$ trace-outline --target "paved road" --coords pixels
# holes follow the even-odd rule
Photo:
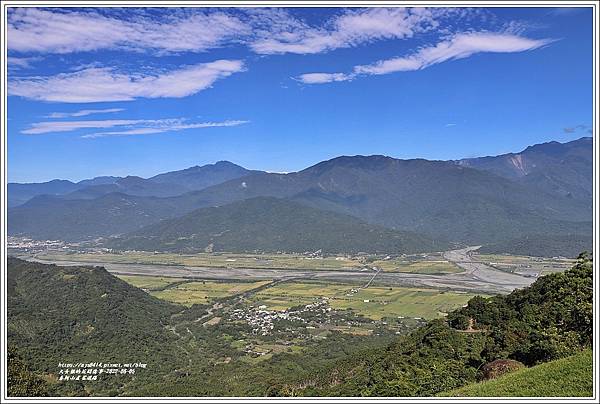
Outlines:
[[[349,270],[265,269],[217,268],[168,265],[157,265],[122,263],[59,261],[53,261],[28,258],[43,263],[54,263],[58,265],[71,265],[102,266],[112,273],[119,274],[189,278],[223,280],[263,280],[310,279],[361,284],[368,282],[374,276],[371,271]],[[514,289],[523,287],[532,283],[534,279],[499,271],[481,263],[474,262],[469,254],[479,247],[471,247],[463,249],[450,251],[443,254],[446,259],[466,270],[462,273],[429,275],[410,273],[388,272],[379,272],[373,285],[427,287],[493,294],[500,293],[508,293]]]

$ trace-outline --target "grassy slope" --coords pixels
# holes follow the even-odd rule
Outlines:
[[[591,350],[586,350],[578,354],[562,359],[523,369],[494,380],[469,385],[440,395],[444,396],[471,397],[588,397],[593,395],[593,356]]]

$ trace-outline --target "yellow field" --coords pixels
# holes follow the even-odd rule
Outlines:
[[[434,289],[428,289],[401,287],[386,288],[378,287],[370,287],[350,296],[337,297],[330,302],[331,307],[338,309],[345,309],[349,308],[358,313],[370,318],[378,320],[384,317],[417,317],[427,319],[431,319],[445,316],[449,312],[461,307],[469,301],[474,295],[465,293],[445,292]]]
[[[145,276],[116,275],[117,277],[134,286],[140,288],[150,290],[162,288],[173,283],[180,282],[186,279],[180,278],[161,277]]]
[[[283,310],[298,305],[311,303],[320,298],[327,297],[332,308],[339,309],[351,309],[357,313],[376,320],[386,317],[416,317],[430,319],[444,316],[450,311],[462,306],[475,295],[466,293],[454,292],[446,292],[432,289],[401,287],[370,287],[366,289],[361,289],[355,293],[350,292],[354,288],[358,290],[357,286],[337,284],[328,285],[323,283],[299,282],[297,283],[283,283],[256,293],[253,297],[253,304],[260,305],[266,305],[269,310]]]
[[[242,293],[269,283],[269,281],[249,282],[225,282],[203,281],[195,281],[178,285],[172,288],[161,291],[151,292],[152,295],[158,298],[177,303],[189,306],[193,304],[209,304],[213,299],[230,296]]]

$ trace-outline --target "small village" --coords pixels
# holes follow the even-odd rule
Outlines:
[[[325,325],[334,325],[357,326],[363,324],[354,316],[350,319],[337,312],[330,307],[327,298],[323,298],[315,302],[298,308],[279,310],[268,310],[266,305],[253,306],[246,309],[237,308],[232,311],[229,316],[231,321],[245,321],[252,329],[252,333],[256,335],[260,335],[264,336],[272,334],[276,329],[280,328],[284,331],[298,333],[298,325],[304,324],[306,329],[313,329]]]

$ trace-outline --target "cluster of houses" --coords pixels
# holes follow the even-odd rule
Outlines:
[[[299,309],[293,310],[285,310],[281,311],[267,310],[267,305],[261,305],[257,307],[251,307],[248,309],[235,309],[230,314],[230,320],[240,320],[244,321],[252,327],[253,334],[257,334],[265,336],[271,334],[275,326],[275,322],[283,320],[296,321],[307,325],[310,321],[306,318],[306,314],[328,314],[332,309],[328,306],[327,297],[323,299],[306,305]]]
[[[65,242],[58,240],[35,240],[28,238],[8,236],[7,239],[7,248],[10,250],[16,251],[33,253],[38,252],[49,250],[60,250],[67,249],[69,246]]]

